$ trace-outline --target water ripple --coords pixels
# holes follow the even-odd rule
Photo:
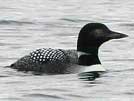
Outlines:
[[[127,26],[134,27],[134,23],[132,22],[130,23],[121,23],[120,26]]]
[[[70,91],[66,89],[62,89],[52,88],[47,88],[44,90],[51,91],[55,91],[64,92],[68,92]]]
[[[30,24],[35,24],[33,22],[25,21],[19,21],[15,20],[17,21],[13,20],[0,20],[0,25],[17,25]]]
[[[80,95],[74,94],[63,94],[70,97],[82,98],[86,98],[88,97]]]
[[[91,22],[88,20],[76,19],[65,18],[63,18],[59,20],[62,20],[72,22]]]
[[[123,59],[125,58],[121,59],[114,59],[104,60],[107,61],[128,61],[126,62],[130,61],[130,62],[134,61],[134,59],[133,58],[127,59]]]
[[[60,99],[64,99],[64,98],[54,95],[43,94],[35,93],[37,94],[32,94],[24,95],[24,97],[38,97],[49,98]]]

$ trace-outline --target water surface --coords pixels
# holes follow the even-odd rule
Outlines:
[[[82,0],[66,0],[68,1],[59,0],[0,0],[0,101],[65,101],[90,101],[134,101],[134,86],[133,88],[134,81],[134,62],[134,56],[133,52],[134,50],[133,46],[134,42],[134,11],[133,13],[134,5],[134,0],[100,0],[102,1],[95,0],[91,1],[91,0],[86,1]],[[55,75],[33,75],[32,73],[28,73],[18,72],[9,68],[2,68],[5,66],[9,65],[21,57],[38,48],[46,48],[51,47],[56,48],[71,49],[76,49],[76,44],[77,38],[79,31],[83,25],[90,22],[98,22],[106,24],[110,29],[125,33],[129,35],[129,37],[124,39],[110,41],[102,45],[99,52],[99,56],[103,66],[107,69],[107,72],[103,74],[98,78],[92,81],[85,81],[81,80],[77,74]]]

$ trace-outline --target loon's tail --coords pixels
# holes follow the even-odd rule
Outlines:
[[[8,66],[4,66],[4,68],[13,68],[14,67],[14,63]]]

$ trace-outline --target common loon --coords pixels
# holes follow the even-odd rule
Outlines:
[[[112,39],[117,39],[127,37],[127,35],[120,33],[112,31],[105,25],[101,23],[88,23],[80,30],[77,42],[77,50],[71,50],[58,49],[46,48],[38,49],[25,56],[21,58],[10,66],[12,68],[22,71],[31,71],[48,73],[53,74],[70,73],[74,73],[86,71],[86,72],[96,68],[96,67],[90,67],[91,66],[92,65],[101,64],[101,63],[98,57],[98,50],[102,43]],[[90,68],[86,70],[81,70],[84,68],[85,68],[88,67]],[[102,69],[100,70],[95,70],[98,71],[106,71]]]

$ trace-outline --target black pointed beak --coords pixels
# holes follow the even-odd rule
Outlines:
[[[108,37],[108,39],[118,39],[128,37],[128,35],[122,33],[111,31],[110,30],[110,34],[106,37]]]

